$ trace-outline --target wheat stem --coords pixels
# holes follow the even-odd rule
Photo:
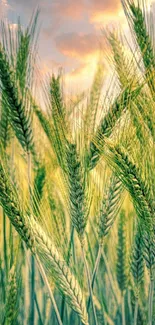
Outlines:
[[[9,242],[11,249],[10,265],[10,269],[12,267],[14,259],[14,249],[13,234],[13,229],[12,224],[10,221],[9,238]],[[15,151],[15,145],[14,141],[15,143],[14,139],[15,140],[13,136],[11,143],[11,167],[10,165],[11,169],[11,178],[13,181],[13,171],[14,167]]]
[[[3,242],[4,258],[5,270],[6,280],[8,277],[8,264],[7,249],[7,241],[6,226],[6,217],[4,209],[3,211]]]
[[[35,315],[35,263],[34,256],[31,255],[31,271],[30,273],[31,279],[30,296],[30,324],[34,325]]]
[[[126,325],[125,311],[125,295],[123,292],[122,297],[122,306],[121,304],[122,308],[122,325]]]
[[[71,230],[70,239],[68,251],[67,258],[67,265],[69,265],[70,261],[71,253],[71,249],[74,237],[74,226],[72,226]],[[65,306],[65,295],[63,295],[62,300],[61,313],[61,317],[63,323],[64,316]]]
[[[35,261],[33,255],[31,255],[31,265],[30,276],[31,280],[30,289],[30,318],[29,320],[31,325],[35,324],[34,323],[35,317]],[[29,197],[29,209],[31,212],[31,205],[32,201],[31,192],[31,152],[29,151],[27,152],[28,170],[28,179]]]
[[[29,199],[31,203],[31,153],[29,150],[27,153],[28,170],[28,181],[29,195]]]
[[[10,253],[10,261],[9,265],[10,263],[10,269],[12,267],[14,260],[14,250],[13,235],[13,228],[11,223],[10,222],[9,229],[9,239]]]
[[[105,252],[104,254],[104,250],[102,247],[102,257],[104,261],[108,277],[112,292],[116,303],[117,307],[119,307],[118,295],[116,295],[116,289],[113,278],[111,271],[110,266],[107,259]],[[93,227],[92,223],[90,220],[91,227],[93,232],[96,239],[97,241],[97,236],[96,232]]]
[[[42,319],[40,310],[37,298],[36,293],[35,296],[35,300],[36,308],[38,313],[39,323],[40,325],[44,325]]]
[[[138,297],[136,297],[135,307],[134,312],[134,325],[137,325],[138,309]]]
[[[47,278],[43,267],[38,256],[39,255],[35,255],[35,258],[37,262],[40,273],[45,284],[47,288],[49,295],[50,298],[54,308],[57,319],[59,325],[63,325],[62,321],[61,320],[60,316],[55,300],[54,296],[52,292]]]
[[[100,261],[100,259],[102,251],[102,245],[99,246],[99,247],[97,256],[93,272],[92,279],[92,288],[93,290],[95,280],[97,273]]]
[[[91,282],[92,292],[93,292],[94,285],[96,276],[97,276],[97,273],[99,265],[102,252],[102,245],[99,245],[98,254],[97,252],[97,257],[96,259],[94,268]],[[89,309],[90,305],[91,297],[89,296],[87,307],[87,312]]]
[[[106,268],[109,281],[113,295],[116,303],[117,307],[119,306],[118,295],[116,293],[116,289],[113,278],[110,267],[108,260],[104,251],[103,249],[102,251],[102,255]]]
[[[87,277],[89,292],[89,296],[90,294],[92,304],[94,319],[94,324],[97,325],[98,325],[98,323],[96,313],[95,307],[93,299],[93,293],[91,283],[90,274],[88,265],[85,252],[83,244],[81,244],[82,255],[84,264]]]
[[[128,288],[127,293],[128,306],[129,314],[130,324],[132,321],[133,317],[132,313],[133,315],[132,311],[131,298],[131,292],[130,288]]]
[[[148,325],[152,325],[153,323],[153,305],[154,289],[154,278],[152,273],[150,284],[149,297],[148,308],[149,306],[148,315]]]

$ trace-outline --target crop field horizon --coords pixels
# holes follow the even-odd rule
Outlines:
[[[52,3],[48,0],[38,9],[32,10],[36,2],[8,1],[0,0],[0,201],[0,325],[155,325],[155,22],[155,3],[145,0],[121,0],[113,10],[115,0],[108,3],[94,0],[74,2],[57,0]],[[110,24],[99,29],[104,11],[105,21],[118,14],[119,24]],[[21,17],[17,19],[13,18],[13,9],[18,5]],[[79,28],[79,32],[67,32],[69,28]],[[96,41],[94,30],[100,35],[100,42]],[[49,42],[49,35],[55,39],[55,43]],[[86,28],[87,34],[82,33],[80,28]],[[49,48],[53,56],[49,58]],[[46,18],[42,23],[40,17]],[[46,69],[44,63],[46,57]]]

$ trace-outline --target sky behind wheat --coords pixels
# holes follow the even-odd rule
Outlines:
[[[67,79],[71,86],[75,84],[77,89],[82,86],[87,87],[92,79],[100,52],[104,57],[104,52],[106,52],[106,47],[103,36],[102,29],[108,26],[118,26],[118,23],[123,28],[125,28],[125,20],[120,0],[0,0],[0,17],[6,17],[12,23],[15,29],[18,16],[20,16],[22,24],[27,25],[34,9],[36,9],[39,5],[40,11],[39,24],[41,25],[41,29],[39,39],[39,55],[41,59],[41,73],[45,74],[52,71],[57,71],[59,67],[63,67]]]

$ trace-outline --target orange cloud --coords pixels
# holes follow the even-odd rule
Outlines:
[[[59,16],[68,17],[75,20],[76,19],[81,19],[81,16],[85,13],[86,13],[90,16],[90,20],[99,15],[103,14],[107,14],[109,15],[115,13],[119,11],[121,7],[121,1],[119,0],[80,0],[76,1],[72,0],[53,0],[50,6],[44,6],[42,3],[42,10],[48,14],[49,14],[50,11],[51,15],[53,13]]]
[[[58,70],[62,68],[62,63],[56,61],[51,59],[46,59],[48,60],[42,60],[41,64],[40,65],[38,70],[40,75],[46,77],[44,76],[51,75],[53,74],[51,73],[56,73]]]
[[[106,13],[107,12],[109,13],[118,11],[121,7],[121,1],[119,0],[96,0],[98,1],[94,0],[91,0],[90,5],[91,10],[92,12],[95,11],[95,13],[100,12]]]
[[[90,3],[89,11],[90,21],[93,23],[99,23],[103,25],[106,24],[112,20],[116,21],[119,19],[121,19],[123,10],[122,8],[121,1],[119,0],[97,0],[91,0],[91,5]],[[120,15],[121,12],[121,17]]]
[[[83,11],[84,4],[84,0],[73,1],[71,0],[67,0],[61,1],[63,0],[58,0],[54,3],[56,4],[56,8],[59,14],[65,15],[72,18],[80,18]]]
[[[104,64],[104,62],[101,57],[101,53],[97,53],[95,54],[90,55],[89,60],[85,60],[87,61],[81,63],[78,68],[74,69],[73,68],[71,72],[65,74],[65,79],[68,90],[71,90],[76,93],[75,94],[80,91],[81,91],[81,89],[85,90],[91,87],[92,81],[97,68],[98,63],[103,64],[103,73],[104,77],[106,73],[106,68]]]
[[[42,5],[42,10],[47,14],[51,13],[52,15],[55,14],[60,17],[68,17],[75,20],[76,19],[80,19],[82,14],[83,14],[85,6],[85,1],[83,0],[73,1],[75,0],[53,0],[50,5],[46,6]]]
[[[77,33],[73,32],[74,33],[64,33],[55,38],[56,45],[59,51],[65,55],[71,57],[77,58],[81,60],[82,60],[89,56],[98,52],[99,52],[101,44],[101,38],[97,37],[98,36],[92,33],[86,34]]]
[[[75,77],[79,76],[79,74],[80,76],[82,72],[83,74],[83,70],[84,72],[87,66],[87,64],[85,63],[81,63],[79,67],[75,69],[72,69],[72,70],[69,75],[74,78]]]

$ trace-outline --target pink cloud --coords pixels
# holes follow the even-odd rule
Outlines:
[[[58,17],[69,18],[74,20],[77,19],[81,19],[84,13],[88,14],[91,21],[91,18],[97,15],[106,14],[110,15],[112,13],[116,13],[121,7],[121,1],[119,0],[80,0],[76,1],[72,0],[53,0],[49,6],[42,4],[42,11],[43,11],[47,14],[51,13],[53,17],[55,15]]]
[[[72,57],[75,57],[82,58],[97,52],[100,48],[100,44],[101,38],[100,41],[96,34],[91,33],[87,34],[83,34],[72,32],[74,33],[64,33],[60,35],[55,39],[58,50],[65,55]]]
[[[83,64],[79,64],[81,65],[77,68],[72,70],[70,74],[72,76],[79,76],[79,74],[81,74],[87,66],[87,64],[85,63],[81,63]]]
[[[68,17],[72,19],[80,19],[84,11],[85,5],[85,1],[83,0],[73,1],[75,0],[55,0],[51,3],[50,7],[43,6],[42,10],[48,14],[51,12],[51,14],[55,14],[58,16],[64,17]]]
[[[112,16],[117,19],[117,17],[118,13],[122,10],[121,1],[119,0],[96,0],[91,0],[91,2],[89,8],[89,13],[90,21],[95,22],[99,22],[104,24],[104,20],[105,21],[107,22],[110,16]]]
[[[103,12],[103,13],[108,12],[108,13],[113,12],[111,13],[115,12],[120,9],[121,5],[121,1],[119,0],[96,0],[98,1],[94,0],[91,0],[90,3],[90,8],[93,14],[93,10],[95,13],[100,12],[100,13]]]

